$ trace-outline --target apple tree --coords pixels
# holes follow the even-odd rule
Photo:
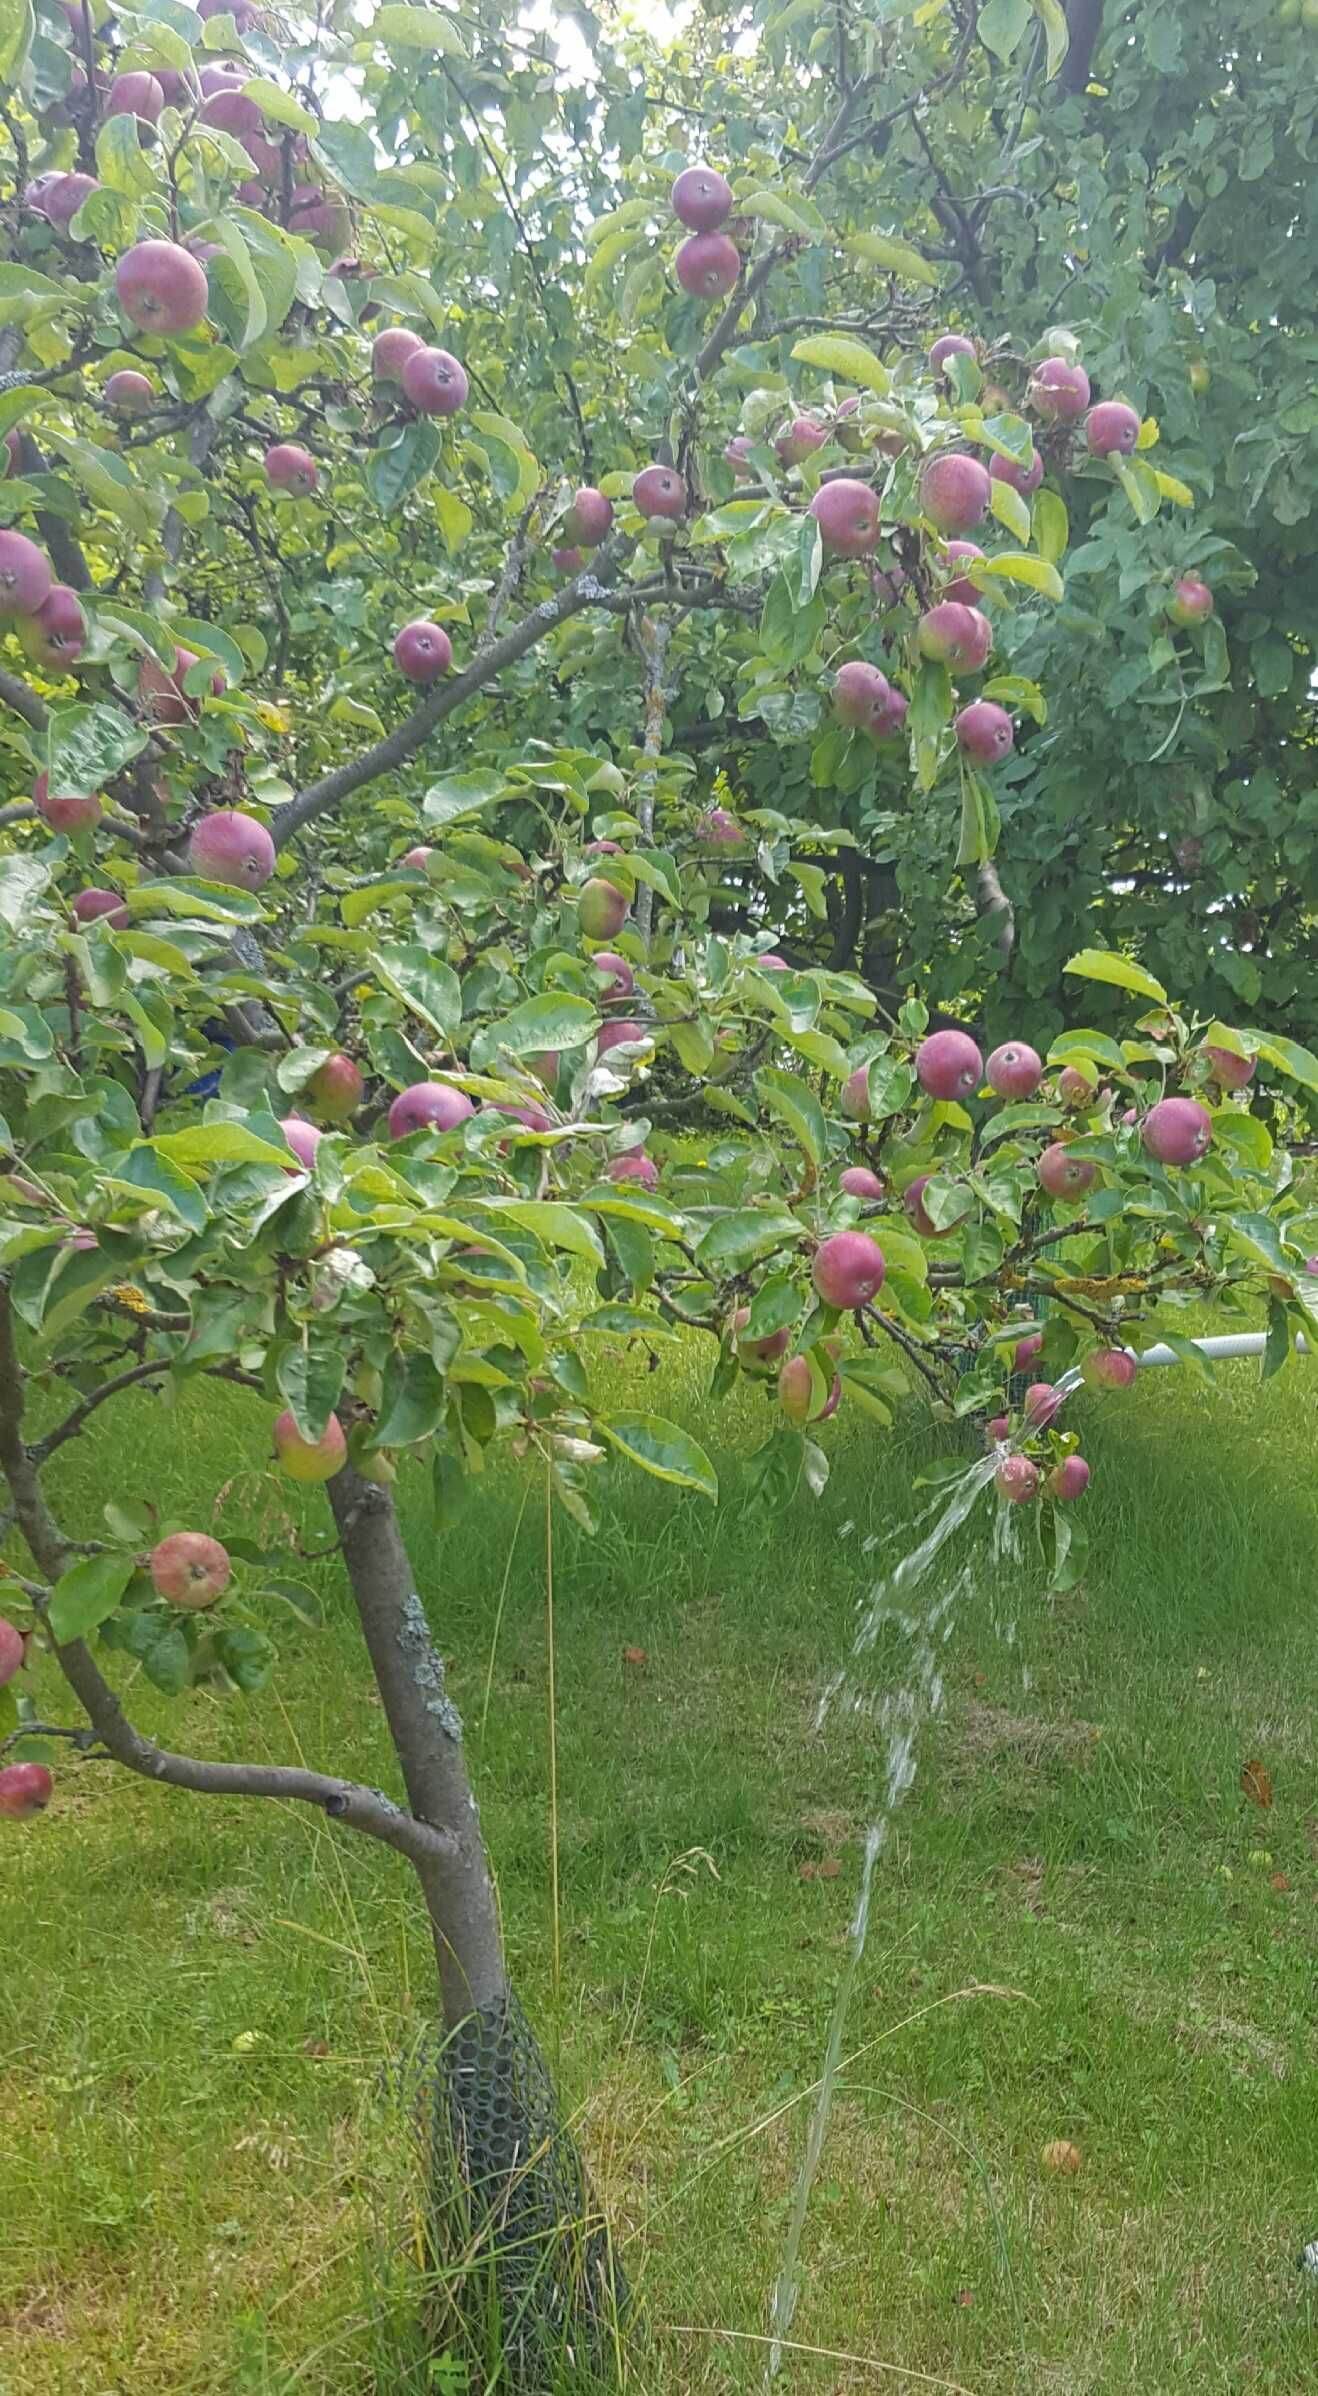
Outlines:
[[[853,227],[847,179],[964,97],[983,67],[973,6],[818,41],[789,106],[754,63],[708,62],[699,106],[639,76],[630,38],[563,73],[515,15],[398,5],[304,22],[154,0],[135,12],[72,4],[6,13],[0,519],[0,1470],[7,1493],[0,1656],[0,1814],[37,1815],[88,1748],[170,1790],[304,1803],[411,1864],[433,1932],[444,2031],[441,2186],[462,2182],[530,2385],[560,2345],[606,2338],[617,2279],[543,2064],[508,1983],[493,1887],[437,1632],[443,1597],[404,1546],[393,1494],[399,1470],[424,1473],[438,1530],[500,1459],[533,1459],[555,1500],[588,1525],[609,1458],[716,1501],[715,1466],[682,1425],[602,1396],[598,1342],[708,1342],[714,1386],[762,1381],[768,1429],[754,1466],[767,1503],[823,1486],[835,1413],[882,1429],[913,1390],[944,1418],[991,1419],[1002,1502],[1033,1506],[1050,1570],[1075,1570],[1087,1471],[1047,1373],[1124,1386],[1132,1324],[1176,1302],[1270,1308],[1269,1367],[1315,1310],[1305,1220],[1279,1140],[1318,1063],[1292,1042],[1178,1009],[1147,967],[1115,946],[1082,948],[1072,977],[1123,996],[1125,1023],[985,1042],[818,952],[858,837],[843,800],[881,767],[966,889],[1006,906],[993,862],[1018,724],[1064,720],[1070,692],[1024,670],[1065,599],[1072,478],[1095,523],[1134,527],[1186,488],[1129,396],[1099,397],[1065,327],[1005,394],[964,282],[951,326],[928,321],[929,260],[900,233]],[[392,1794],[316,1769],[207,1760],[148,1739],[117,1694],[128,1664],[165,1692],[262,1686],[299,1558],[199,1490],[191,1523],[67,1508],[56,1461],[125,1391],[236,1383],[268,1426],[272,1474],[323,1487],[398,1767]],[[818,727],[813,801],[698,763],[672,737],[676,694],[695,680],[785,733]],[[1065,23],[1040,0],[1034,74],[1065,71]],[[1187,574],[1175,602],[1192,627],[1203,611]],[[672,1133],[701,1123],[699,1167]]]

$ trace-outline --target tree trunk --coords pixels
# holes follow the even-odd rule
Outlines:
[[[510,2385],[529,2390],[561,2385],[564,2366],[608,2367],[626,2289],[574,2140],[564,2125],[549,2069],[506,1976],[496,1899],[464,1757],[461,1722],[445,1688],[444,1666],[416,1591],[391,1492],[347,1466],[327,1485],[353,1592],[412,1811],[454,1841],[453,1856],[417,1865],[435,1943],[446,2035],[439,2054],[432,2127],[433,2232],[436,2276],[447,2313],[460,2315],[483,2360],[499,2361]]]

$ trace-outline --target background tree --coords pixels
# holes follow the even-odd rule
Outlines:
[[[471,19],[408,4],[286,28],[254,12],[97,14],[6,18],[9,257],[0,269],[7,479],[0,484],[5,806],[0,874],[0,1465],[9,1492],[4,1813],[40,1811],[61,1740],[193,1793],[301,1799],[412,1862],[429,1912],[443,1997],[445,2170],[496,2255],[509,2352],[526,2376],[607,2333],[613,2271],[538,2051],[509,1991],[490,1872],[440,1655],[392,1503],[400,1463],[426,1466],[441,1527],[504,1441],[543,1460],[548,1492],[589,1523],[592,1472],[608,1454],[714,1498],[711,1462],[681,1426],[593,1395],[592,1340],[707,1334],[717,1383],[758,1374],[777,1400],[756,1470],[766,1499],[827,1477],[816,1426],[847,1402],[883,1426],[914,1378],[947,1414],[991,1414],[1035,1355],[1117,1384],[1130,1323],[1168,1294],[1270,1308],[1273,1366],[1313,1307],[1304,1223],[1268,1122],[1318,1079],[1307,1049],[1173,1007],[1162,982],[1113,944],[1082,951],[1072,970],[1151,1009],[1120,1043],[1101,1024],[982,1049],[903,990],[942,928],[941,995],[1000,1008],[1010,902],[992,860],[1086,682],[1076,660],[1141,639],[1179,742],[1225,665],[1197,567],[1248,581],[1244,558],[1184,524],[1194,492],[1142,410],[1123,306],[1097,341],[994,332],[972,207],[929,161],[935,137],[987,158],[1008,81],[1015,127],[1067,54],[1057,8],[947,7],[918,28],[770,21],[757,49],[660,53],[630,35],[556,61],[511,11]],[[169,1526],[125,1505],[92,1529],[45,1492],[44,1471],[123,1389],[235,1381],[267,1410],[277,1470],[326,1489],[407,1803],[320,1772],[217,1763],[156,1748],[126,1719],[112,1681],[125,1655],[163,1689],[258,1687],[273,1664],[269,1598],[305,1605],[296,1558],[240,1520]],[[997,1428],[1003,1502],[1034,1503],[1051,1568],[1074,1571],[1083,1466],[1042,1383]],[[699,1110],[727,1127],[698,1167],[663,1132]],[[897,903],[919,873],[952,891],[894,944]],[[58,1673],[86,1718],[49,1721]]]

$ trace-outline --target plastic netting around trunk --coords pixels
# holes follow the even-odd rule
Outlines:
[[[470,2336],[474,2318],[483,2323],[505,2375],[498,2383],[524,2390],[557,2389],[593,2372],[607,2378],[627,2297],[625,2280],[574,2138],[563,2122],[557,2094],[534,2032],[512,1992],[499,2005],[476,2011],[448,2037],[438,2058],[433,2125],[437,2239],[447,2300],[464,2312]]]

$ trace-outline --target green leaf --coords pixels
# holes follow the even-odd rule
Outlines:
[[[236,1122],[215,1120],[173,1133],[157,1135],[149,1144],[157,1154],[187,1169],[218,1163],[249,1162],[273,1165],[287,1170],[290,1154]]]
[[[53,710],[46,731],[45,762],[52,790],[61,795],[85,795],[102,792],[110,780],[146,746],[146,735],[129,716],[111,705],[76,703]]]
[[[818,239],[826,229],[816,210],[810,208],[809,204],[790,201],[780,193],[758,188],[736,199],[735,214],[771,222],[790,232],[811,240]]]
[[[303,107],[282,87],[262,77],[254,76],[241,87],[243,95],[257,103],[267,118],[281,125],[311,137],[318,132],[319,120]]]
[[[693,1489],[717,1503],[718,1485],[714,1469],[703,1449],[689,1434],[662,1418],[646,1415],[595,1417],[595,1427],[628,1459],[657,1478]]]
[[[983,685],[980,694],[983,698],[998,701],[1004,705],[1027,711],[1038,725],[1047,722],[1047,702],[1038,684],[1022,676],[1008,674],[993,677]]]
[[[35,30],[34,12],[30,0],[0,0],[0,86],[13,88],[28,56]]]
[[[1258,1056],[1310,1090],[1318,1091],[1318,1059],[1308,1050],[1289,1040],[1276,1035],[1263,1036],[1252,1033],[1248,1036]]]
[[[886,397],[891,389],[891,377],[880,361],[864,343],[846,335],[811,335],[795,344],[791,354],[794,359]]]
[[[847,234],[843,246],[849,254],[880,267],[904,280],[932,287],[939,282],[938,269],[906,241],[866,230]]]
[[[1046,78],[1050,80],[1056,75],[1068,52],[1070,41],[1069,27],[1061,0],[1032,0],[1034,11],[1044,25],[1046,36]]]
[[[165,516],[167,502],[164,494],[139,480],[121,457],[52,428],[46,438],[61,454],[95,506],[116,517],[139,538],[146,539]]]
[[[482,1071],[496,1063],[501,1053],[519,1057],[544,1050],[570,1050],[584,1045],[599,1030],[599,1012],[586,1000],[569,995],[545,993],[522,1002],[499,1020],[481,1027],[471,1042],[470,1061],[474,1071]]]
[[[736,1272],[751,1262],[786,1245],[798,1246],[803,1237],[802,1225],[784,1208],[774,1206],[763,1209],[736,1209],[716,1219],[700,1239],[696,1253],[703,1267]]]
[[[373,970],[386,989],[442,1039],[448,1041],[456,1031],[462,1016],[461,986],[454,970],[418,943],[381,944],[366,961],[366,969]]]
[[[473,512],[459,495],[441,484],[436,486],[433,495],[433,506],[447,555],[454,556],[463,545],[472,530],[475,520]]]
[[[96,137],[95,154],[97,175],[103,184],[131,199],[140,199],[153,188],[156,174],[150,158],[142,149],[137,121],[132,115],[122,112],[106,117]]]
[[[978,37],[1004,64],[1009,63],[1029,24],[1032,11],[1031,0],[985,0],[985,5],[980,9],[977,24]]]
[[[1070,531],[1068,511],[1060,495],[1044,484],[1035,494],[1033,501],[1033,541],[1042,558],[1055,566],[1064,555],[1069,543]]]
[[[566,1204],[537,1200],[487,1201],[472,1201],[483,1212],[495,1212],[500,1219],[513,1222],[530,1231],[547,1246],[575,1256],[594,1267],[604,1263],[603,1246],[592,1224],[580,1213]]]
[[[1029,542],[1031,535],[1031,510],[1025,499],[1012,485],[1001,479],[994,478],[991,489],[990,504],[992,512],[1020,542]],[[976,560],[976,573],[984,571]]]
[[[442,827],[477,812],[508,793],[507,779],[499,773],[478,770],[446,777],[430,786],[422,801],[422,812],[428,826]]]
[[[468,55],[467,46],[454,19],[432,8],[403,4],[403,0],[390,0],[376,11],[370,21],[370,32],[374,39],[390,47],[408,50],[431,51],[455,60],[464,60]]]
[[[84,1559],[64,1573],[54,1587],[49,1603],[47,1618],[53,1638],[60,1646],[84,1638],[117,1610],[136,1568],[133,1557],[117,1554],[101,1554]]]
[[[317,1442],[323,1435],[342,1390],[345,1362],[342,1352],[326,1346],[296,1343],[284,1348],[276,1361],[275,1383],[293,1414],[299,1431],[307,1441]]]
[[[202,1231],[207,1220],[207,1209],[201,1192],[196,1183],[169,1158],[157,1155],[151,1147],[140,1144],[134,1146],[123,1159],[116,1160],[112,1184],[151,1194],[194,1231]]]
[[[372,501],[382,514],[390,515],[400,506],[403,500],[425,480],[440,459],[443,437],[430,419],[418,419],[405,426],[398,438],[369,454],[365,468],[366,485]]]
[[[1116,476],[1127,496],[1138,520],[1142,525],[1150,522],[1157,512],[1160,497],[1154,472],[1140,461],[1113,456],[1110,461]]]
[[[755,1086],[766,1107],[783,1122],[814,1165],[821,1166],[828,1149],[827,1125],[823,1110],[813,1093],[802,1079],[769,1069],[763,1069],[755,1075]]]
[[[1021,553],[1006,552],[993,555],[976,564],[977,579],[988,577],[1021,583],[1058,602],[1064,597],[1064,584],[1055,566],[1042,557]]]
[[[1160,496],[1184,507],[1192,507],[1196,504],[1193,492],[1182,480],[1159,469],[1153,469],[1153,478]]]
[[[371,1447],[410,1446],[433,1433],[442,1418],[447,1396],[447,1381],[430,1356],[420,1350],[404,1354],[394,1352],[385,1368],[380,1414],[370,1438]]]
[[[1159,982],[1134,961],[1113,952],[1094,950],[1083,950],[1068,960],[1063,970],[1068,973],[1123,988],[1163,1005],[1168,1004],[1167,993]]]

